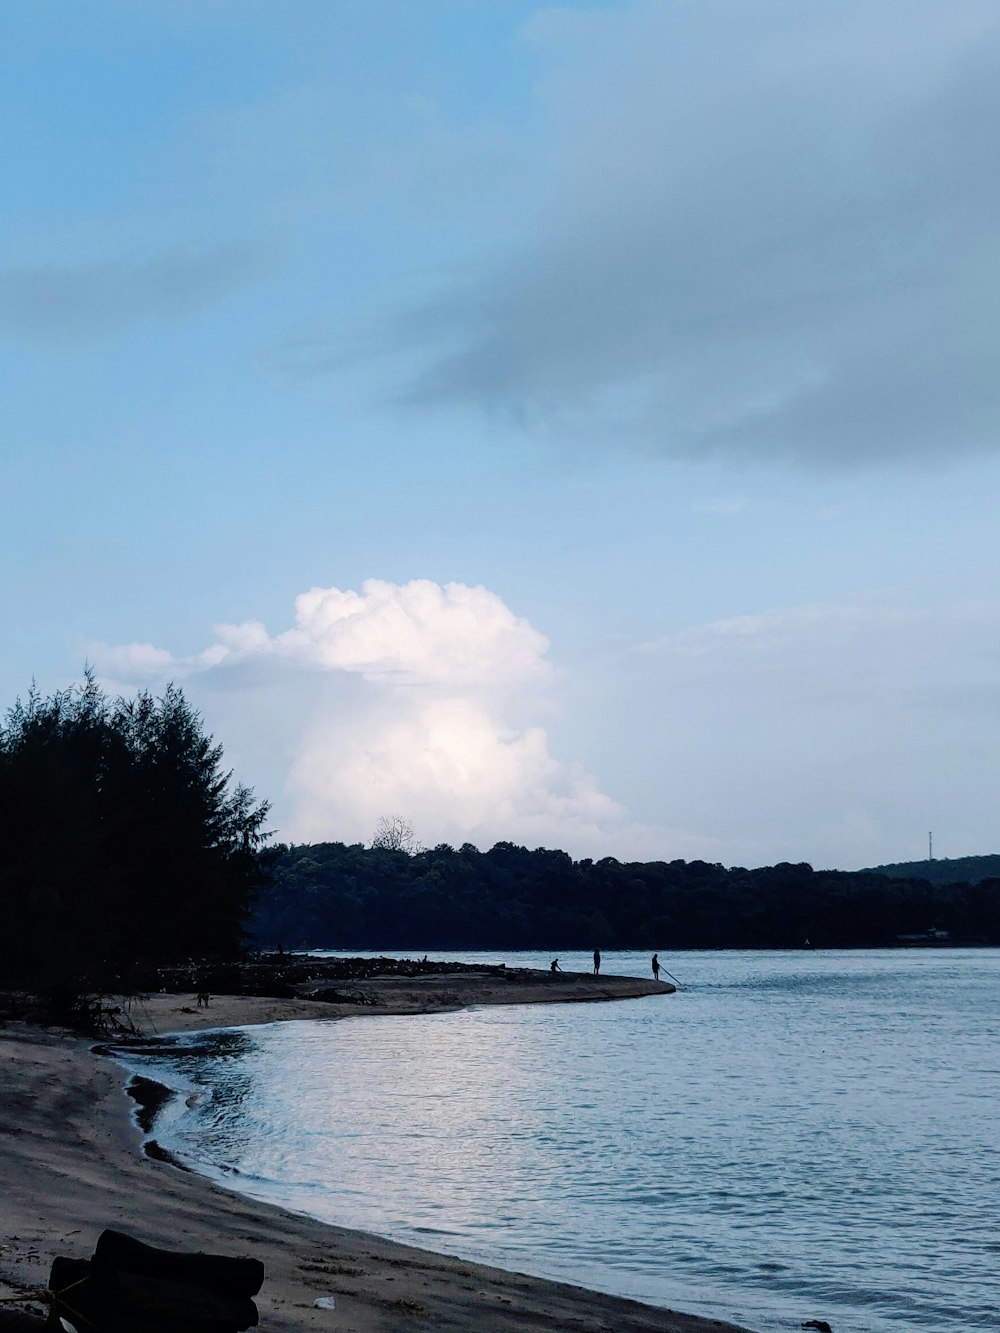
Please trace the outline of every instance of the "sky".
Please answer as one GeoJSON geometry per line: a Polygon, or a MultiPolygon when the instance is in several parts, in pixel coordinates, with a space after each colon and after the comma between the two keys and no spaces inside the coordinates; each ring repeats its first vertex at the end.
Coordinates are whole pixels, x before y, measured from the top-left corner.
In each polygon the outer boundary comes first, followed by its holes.
{"type": "Polygon", "coordinates": [[[0,703],[72,685],[88,662],[112,694],[180,684],[224,749],[227,765],[269,802],[278,840],[369,842],[381,815],[404,815],[423,844],[508,841],[586,856],[852,868],[925,856],[929,830],[939,857],[995,852],[1000,791],[1000,9],[993,0],[599,0],[558,5],[495,0],[7,0],[0,15],[0,375],[0,703]]]}

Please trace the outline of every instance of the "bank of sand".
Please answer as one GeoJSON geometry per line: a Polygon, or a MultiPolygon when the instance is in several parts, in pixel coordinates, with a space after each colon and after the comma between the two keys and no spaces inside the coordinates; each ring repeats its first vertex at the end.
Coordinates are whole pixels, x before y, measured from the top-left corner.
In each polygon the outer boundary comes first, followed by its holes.
{"type": "MultiPolygon", "coordinates": [[[[371,1235],[332,1226],[229,1192],[199,1176],[144,1155],[122,1067],[69,1034],[12,1025],[0,1029],[0,1281],[23,1293],[43,1286],[54,1254],[86,1258],[103,1228],[120,1229],[158,1247],[251,1255],[263,1261],[267,1277],[258,1302],[261,1329],[268,1333],[381,1333],[423,1330],[572,1330],[576,1333],[733,1333],[734,1325],[652,1307],[406,1247],[371,1235]],[[315,1308],[316,1299],[334,1295],[335,1310],[315,1308]]],[[[305,1018],[337,1018],[360,1012],[356,1006],[245,997],[214,997],[208,1010],[197,1008],[193,997],[156,995],[134,1011],[147,1031],[167,1032],[305,1018]]],[[[379,1004],[359,1010],[364,1014],[438,1011],[458,1004],[488,1002],[490,986],[478,978],[444,976],[376,986],[379,1004]]],[[[536,974],[520,982],[495,982],[505,1003],[623,997],[666,991],[655,983],[622,978],[568,978],[555,984],[536,974]]]]}

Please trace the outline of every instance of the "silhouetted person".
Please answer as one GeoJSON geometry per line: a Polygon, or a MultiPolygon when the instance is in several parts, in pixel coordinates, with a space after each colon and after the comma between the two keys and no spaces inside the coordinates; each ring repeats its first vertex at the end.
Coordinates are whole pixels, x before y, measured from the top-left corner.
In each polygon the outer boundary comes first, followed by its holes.
{"type": "Polygon", "coordinates": [[[652,955],[651,966],[654,980],[659,981],[660,965],[657,952],[652,955]]]}
{"type": "Polygon", "coordinates": [[[208,1008],[209,1006],[210,994],[206,991],[202,991],[197,994],[197,1006],[208,1008]]]}
{"type": "Polygon", "coordinates": [[[550,967],[550,971],[553,973],[561,972],[562,969],[560,967],[558,957],[552,960],[550,967]]]}
{"type": "Polygon", "coordinates": [[[601,963],[601,955],[599,949],[595,949],[593,956],[593,972],[595,976],[599,975],[601,963]]]}

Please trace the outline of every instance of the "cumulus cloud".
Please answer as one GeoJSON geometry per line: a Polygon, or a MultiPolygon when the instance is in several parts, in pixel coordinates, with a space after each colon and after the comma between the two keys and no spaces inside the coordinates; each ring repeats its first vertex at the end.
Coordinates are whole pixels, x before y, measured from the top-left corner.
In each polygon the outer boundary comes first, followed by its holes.
{"type": "Polygon", "coordinates": [[[405,682],[482,688],[493,683],[507,686],[547,674],[548,668],[543,658],[549,642],[523,619],[516,617],[497,596],[482,588],[453,583],[441,586],[427,580],[415,580],[403,586],[368,579],[360,592],[315,588],[296,598],[296,627],[275,640],[276,651],[310,660],[328,668],[360,672],[370,678],[394,676],[405,682]]]}
{"type": "Polygon", "coordinates": [[[602,792],[594,778],[577,767],[564,765],[551,756],[545,731],[541,727],[512,728],[474,697],[427,698],[404,709],[392,709],[373,725],[347,728],[335,721],[313,736],[293,766],[290,784],[296,807],[294,825],[304,837],[314,837],[330,825],[331,813],[348,811],[359,836],[367,836],[379,816],[393,810],[405,810],[426,841],[471,842],[487,846],[500,840],[607,851],[607,843],[624,821],[622,809],[602,792]]]}
{"type": "MultiPolygon", "coordinates": [[[[283,838],[368,840],[379,816],[399,810],[413,821],[424,843],[511,840],[605,854],[629,822],[623,809],[604,793],[590,773],[554,758],[538,717],[545,714],[554,673],[546,658],[549,641],[487,588],[418,580],[402,585],[368,579],[359,591],[316,587],[296,598],[294,626],[273,635],[259,621],[218,627],[216,641],[197,654],[181,658],[147,644],[92,645],[90,654],[102,676],[123,684],[182,679],[196,697],[205,686],[243,688],[249,670],[257,687],[266,678],[268,704],[296,734],[283,757],[284,799],[277,799],[283,838]],[[313,680],[309,706],[294,722],[288,700],[300,697],[303,672],[313,680]]],[[[260,727],[257,714],[241,724],[260,727]]],[[[240,725],[234,713],[227,730],[240,725]]]]}
{"type": "Polygon", "coordinates": [[[613,670],[580,670],[561,692],[546,638],[486,588],[418,580],[404,585],[370,579],[358,589],[314,588],[297,598],[291,623],[273,631],[257,621],[221,627],[206,648],[182,658],[150,644],[91,646],[87,655],[112,689],[178,680],[225,745],[228,763],[275,803],[275,824],[282,839],[369,841],[379,816],[399,811],[413,821],[422,842],[489,845],[498,840],[563,847],[577,855],[646,859],[688,857],[739,865],[808,860],[817,865],[855,866],[922,855],[928,828],[943,852],[976,852],[1000,798],[1000,601],[969,599],[922,605],[891,592],[764,609],[691,627],[652,641],[614,649],[613,670]],[[614,781],[615,801],[588,768],[559,758],[551,736],[581,730],[581,718],[561,718],[559,693],[603,721],[600,772],[614,781]]]}
{"type": "Polygon", "coordinates": [[[188,316],[264,275],[273,259],[270,249],[257,244],[233,243],[202,249],[174,250],[133,265],[109,262],[85,265],[18,267],[0,271],[0,331],[14,338],[45,342],[72,342],[114,335],[138,323],[178,319],[188,316]]]}
{"type": "Polygon", "coordinates": [[[358,591],[315,587],[295,598],[295,626],[272,637],[262,623],[254,621],[216,626],[217,641],[196,655],[180,659],[144,643],[102,648],[104,663],[117,674],[166,665],[179,674],[240,662],[248,658],[272,656],[308,666],[357,673],[370,680],[393,680],[400,684],[463,687],[478,691],[544,681],[552,671],[545,659],[549,641],[489,590],[457,583],[440,585],[428,580],[413,580],[403,586],[371,578],[358,591]]]}
{"type": "Polygon", "coordinates": [[[589,440],[624,442],[682,457],[784,458],[823,468],[995,449],[1000,433],[1000,383],[995,373],[995,331],[1000,313],[1000,250],[994,225],[1000,203],[1000,14],[992,0],[840,0],[817,6],[794,0],[643,0],[619,10],[542,10],[524,29],[525,47],[543,66],[538,85],[549,195],[520,205],[530,217],[522,243],[504,259],[405,311],[386,335],[387,346],[424,350],[425,366],[402,396],[411,403],[502,412],[589,440]]]}

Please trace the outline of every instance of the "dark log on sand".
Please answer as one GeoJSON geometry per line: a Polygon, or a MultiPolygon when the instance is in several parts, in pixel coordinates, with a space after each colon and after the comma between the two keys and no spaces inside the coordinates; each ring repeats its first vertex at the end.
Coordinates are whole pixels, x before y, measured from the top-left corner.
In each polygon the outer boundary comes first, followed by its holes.
{"type": "Polygon", "coordinates": [[[55,1312],[82,1333],[97,1330],[101,1333],[239,1333],[258,1324],[258,1311],[252,1298],[260,1291],[264,1276],[263,1265],[257,1260],[205,1254],[174,1253],[150,1247],[117,1232],[105,1231],[99,1240],[92,1260],[75,1260],[57,1257],[53,1262],[49,1285],[55,1312]]]}
{"type": "Polygon", "coordinates": [[[264,1266],[260,1261],[252,1258],[221,1256],[202,1253],[178,1253],[152,1247],[119,1232],[106,1229],[99,1238],[93,1257],[95,1267],[147,1277],[179,1280],[210,1285],[235,1297],[252,1298],[258,1294],[264,1282],[264,1266]]]}

